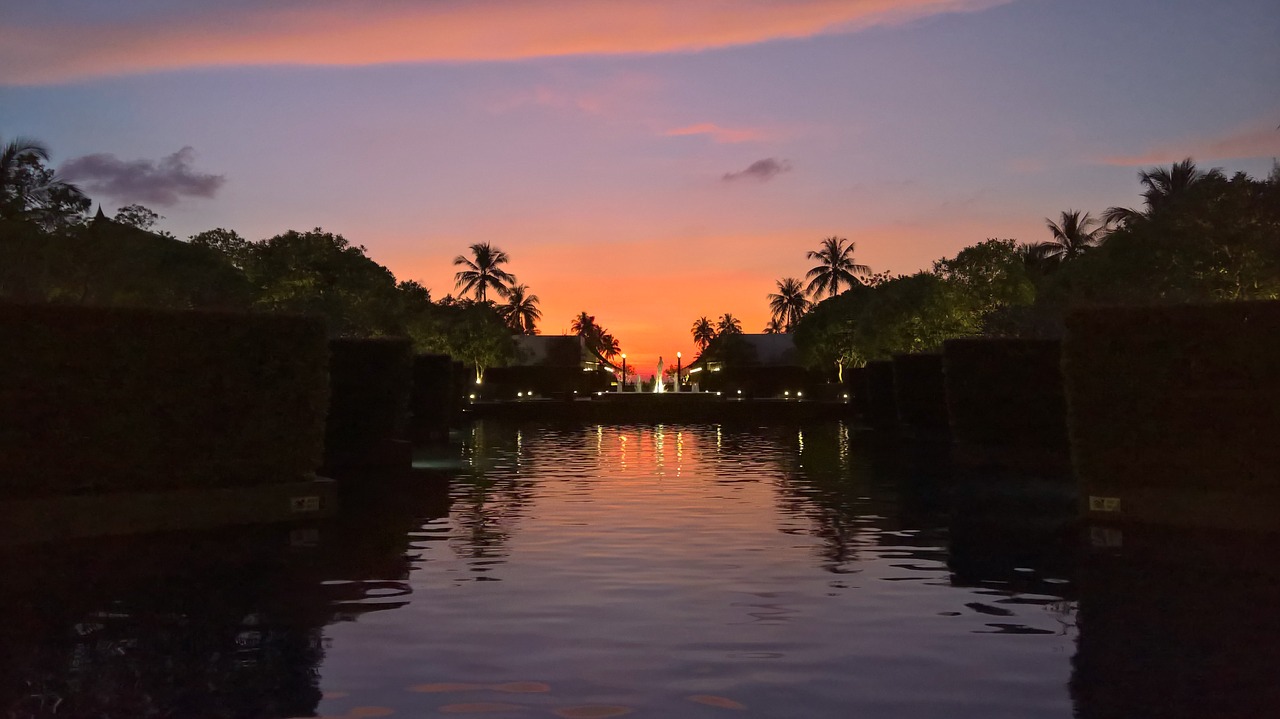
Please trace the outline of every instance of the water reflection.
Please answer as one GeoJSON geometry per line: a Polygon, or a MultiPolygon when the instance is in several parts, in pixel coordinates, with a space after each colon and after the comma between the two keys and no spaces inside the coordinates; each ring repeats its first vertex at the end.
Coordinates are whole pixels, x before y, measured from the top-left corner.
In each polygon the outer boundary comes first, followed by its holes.
{"type": "Polygon", "coordinates": [[[1019,477],[973,477],[952,472],[938,448],[896,442],[837,423],[774,427],[722,425],[546,426],[485,422],[449,449],[421,450],[420,464],[451,468],[448,483],[436,475],[349,478],[340,515],[320,524],[0,550],[0,705],[10,717],[217,716],[426,716],[487,708],[497,715],[719,716],[729,709],[761,716],[1177,716],[1261,716],[1280,699],[1280,649],[1265,639],[1278,634],[1275,546],[1217,538],[1118,535],[1101,550],[1083,547],[1061,487],[1019,477]]]}
{"type": "Polygon", "coordinates": [[[1080,716],[1086,719],[1139,716],[1198,717],[1255,717],[1275,715],[1280,704],[1280,633],[1280,574],[1274,562],[1280,547],[1274,538],[1130,529],[1123,531],[1121,546],[1091,552],[1081,566],[1079,596],[1079,640],[1070,687],[1080,716]]]}
{"type": "Polygon", "coordinates": [[[448,515],[446,480],[419,476],[397,482],[388,477],[358,478],[376,485],[346,497],[341,516],[306,526],[258,527],[0,548],[0,617],[0,706],[11,719],[43,717],[312,717],[321,701],[320,668],[325,655],[323,627],[405,604],[408,574],[414,560],[408,532],[430,518],[448,515]]]}

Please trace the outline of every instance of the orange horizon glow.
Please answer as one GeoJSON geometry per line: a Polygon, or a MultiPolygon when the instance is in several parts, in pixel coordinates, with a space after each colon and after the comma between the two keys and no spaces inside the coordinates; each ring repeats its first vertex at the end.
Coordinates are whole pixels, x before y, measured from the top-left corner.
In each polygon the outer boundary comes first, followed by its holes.
{"type": "MultiPolygon", "coordinates": [[[[942,218],[926,225],[881,225],[850,233],[806,229],[751,235],[668,235],[654,227],[656,237],[612,244],[596,244],[568,235],[553,241],[529,237],[493,243],[512,258],[504,267],[539,297],[543,317],[537,326],[542,335],[568,334],[571,320],[584,310],[618,338],[630,368],[637,368],[643,377],[650,377],[660,356],[674,368],[677,352],[682,352],[685,367],[698,353],[689,328],[703,314],[713,321],[726,311],[741,320],[744,333],[761,334],[770,317],[767,295],[776,291],[776,281],[786,276],[801,279],[815,263],[804,256],[832,234],[855,241],[855,258],[875,270],[907,275],[931,267],[933,260],[954,256],[960,247],[976,244],[990,237],[1018,236],[1027,241],[1043,233],[1043,217],[1028,217],[1016,225],[985,218],[942,218]],[[712,263],[686,261],[694,255],[723,259],[712,263]]],[[[449,252],[418,253],[369,251],[371,258],[391,269],[399,280],[416,280],[430,289],[434,301],[456,293],[451,258],[467,251],[464,244],[449,252]]],[[[374,246],[396,246],[404,244],[390,238],[374,246]]],[[[494,236],[514,236],[508,232],[493,232],[494,236]]]]}
{"type": "Polygon", "coordinates": [[[1109,155],[1100,160],[1106,164],[1136,167],[1146,167],[1180,162],[1187,157],[1198,158],[1233,159],[1272,156],[1280,156],[1280,132],[1270,121],[1217,136],[1193,138],[1177,142],[1162,143],[1140,154],[1128,155],[1109,155]]]}

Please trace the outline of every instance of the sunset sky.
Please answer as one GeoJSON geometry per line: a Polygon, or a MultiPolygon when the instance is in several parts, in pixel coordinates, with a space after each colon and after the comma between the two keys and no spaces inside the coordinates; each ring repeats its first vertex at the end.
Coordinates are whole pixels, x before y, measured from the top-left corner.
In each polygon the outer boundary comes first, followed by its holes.
{"type": "Polygon", "coordinates": [[[453,291],[451,259],[475,242],[491,241],[511,255],[510,269],[542,299],[544,333],[565,332],[573,315],[586,309],[617,336],[634,364],[694,353],[688,328],[699,315],[735,314],[749,332],[762,330],[775,280],[807,272],[805,253],[831,234],[855,240],[858,260],[876,269],[910,273],[987,237],[1045,240],[1044,218],[1065,210],[1139,204],[1138,170],[1192,156],[1201,166],[1266,175],[1280,150],[1280,4],[1273,0],[796,0],[221,0],[0,0],[0,138],[36,137],[107,212],[137,201],[167,217],[159,225],[180,237],[220,226],[254,239],[318,226],[348,237],[402,279],[420,280],[438,298],[453,291]]]}

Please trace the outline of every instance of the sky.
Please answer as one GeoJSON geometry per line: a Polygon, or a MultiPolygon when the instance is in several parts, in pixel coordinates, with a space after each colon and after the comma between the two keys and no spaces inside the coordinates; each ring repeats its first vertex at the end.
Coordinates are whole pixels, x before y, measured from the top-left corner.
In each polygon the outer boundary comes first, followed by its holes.
{"type": "Polygon", "coordinates": [[[543,333],[567,332],[571,319],[584,309],[618,337],[633,366],[695,354],[689,328],[698,317],[733,313],[749,332],[760,332],[770,317],[766,297],[782,277],[803,277],[822,238],[837,236],[856,242],[856,260],[879,272],[910,273],[990,237],[1045,241],[1045,220],[1068,210],[1140,205],[1139,170],[1192,157],[1202,166],[1265,176],[1280,153],[1280,7],[1274,0],[275,0],[45,0],[39,3],[0,0],[0,141],[23,135],[48,144],[57,165],[108,211],[139,202],[165,216],[158,226],[180,237],[223,226],[251,239],[318,227],[341,234],[403,280],[418,280],[438,299],[454,291],[452,258],[488,241],[510,254],[509,269],[541,299],[543,333]]]}

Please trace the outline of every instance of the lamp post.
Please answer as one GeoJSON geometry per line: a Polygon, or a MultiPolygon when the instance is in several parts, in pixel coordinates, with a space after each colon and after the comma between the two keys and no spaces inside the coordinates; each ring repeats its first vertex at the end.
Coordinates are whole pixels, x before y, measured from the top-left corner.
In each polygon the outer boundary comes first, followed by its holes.
{"type": "Polygon", "coordinates": [[[625,391],[626,377],[627,373],[626,368],[626,354],[624,353],[621,355],[622,359],[622,378],[619,387],[619,392],[625,391]]]}
{"type": "Polygon", "coordinates": [[[682,354],[679,350],[677,353],[677,371],[675,385],[675,392],[680,392],[682,364],[682,354]]]}

